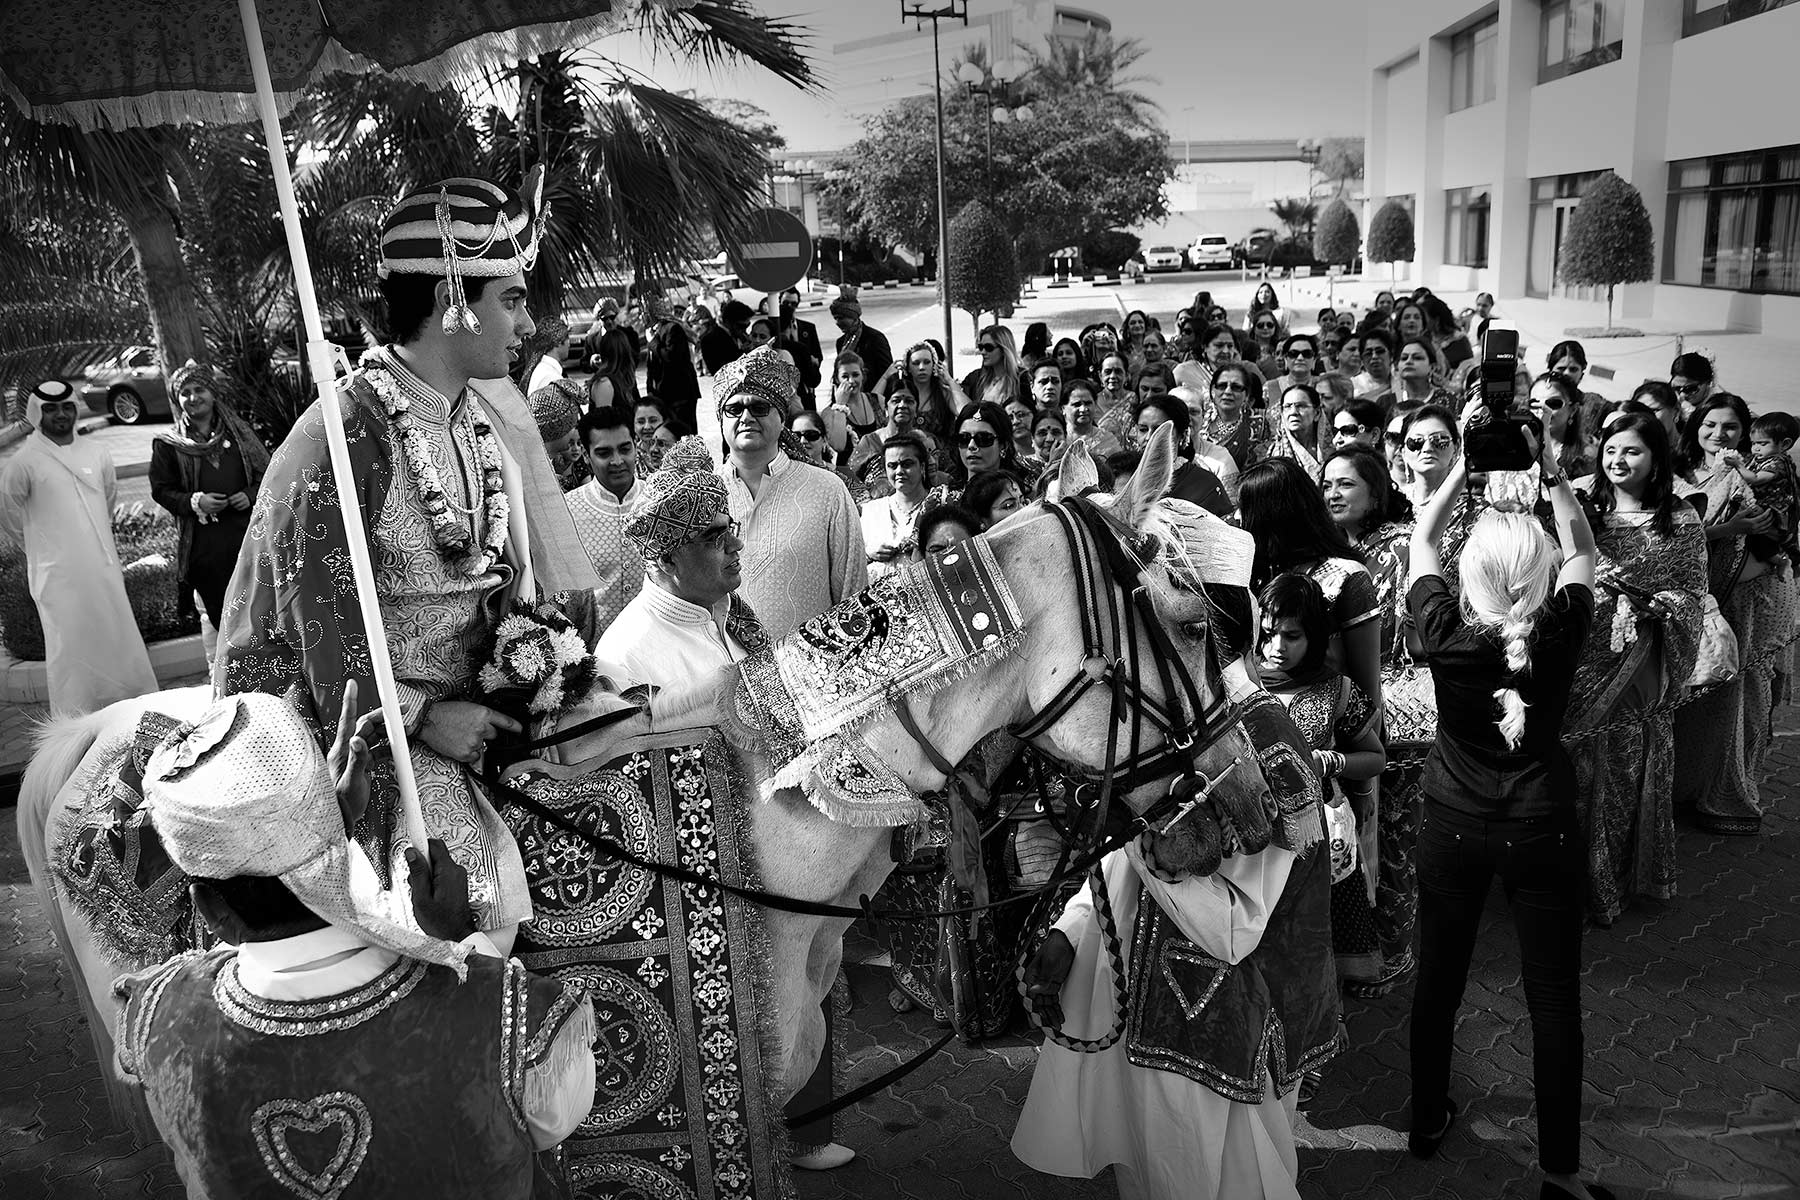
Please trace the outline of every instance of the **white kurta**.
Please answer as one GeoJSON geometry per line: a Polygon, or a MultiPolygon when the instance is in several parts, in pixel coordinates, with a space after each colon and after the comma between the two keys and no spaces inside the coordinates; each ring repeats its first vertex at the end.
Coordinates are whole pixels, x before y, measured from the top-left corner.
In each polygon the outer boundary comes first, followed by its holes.
{"type": "MultiPolygon", "coordinates": [[[[1272,1078],[1260,1105],[1238,1104],[1183,1076],[1130,1063],[1124,1037],[1107,1051],[1081,1055],[1046,1041],[1041,1049],[1027,1100],[1011,1143],[1016,1156],[1033,1169],[1060,1176],[1088,1178],[1115,1164],[1122,1198],[1153,1197],[1157,1200],[1297,1200],[1297,1154],[1292,1130],[1293,1096],[1275,1097],[1272,1078]]],[[[1109,854],[1102,865],[1124,953],[1129,954],[1140,900],[1146,890],[1203,951],[1234,964],[1254,950],[1286,885],[1294,854],[1273,847],[1257,855],[1228,858],[1215,875],[1168,885],[1147,872],[1135,844],[1109,854]]],[[[1067,1035],[1095,1038],[1109,1031],[1115,1014],[1114,986],[1089,884],[1072,899],[1056,925],[1075,945],[1075,963],[1061,993],[1067,1035]]]]}
{"type": "Polygon", "coordinates": [[[598,671],[615,682],[645,683],[661,688],[707,678],[745,656],[745,650],[724,630],[729,598],[708,610],[679,598],[648,577],[641,590],[603,634],[595,648],[598,671]]]}
{"type": "Polygon", "coordinates": [[[50,706],[58,715],[90,712],[116,701],[155,691],[159,687],[126,595],[110,517],[117,493],[114,463],[106,449],[81,439],[63,447],[35,430],[0,474],[0,531],[26,549],[30,589],[43,625],[50,706]]]}
{"type": "MultiPolygon", "coordinates": [[[[898,547],[915,538],[918,520],[930,495],[927,491],[915,505],[910,505],[897,493],[869,500],[860,514],[861,535],[867,552],[872,553],[881,549],[898,547]]],[[[867,572],[870,580],[879,578],[893,570],[896,563],[906,560],[893,560],[889,562],[869,562],[867,572]]]]}
{"type": "Polygon", "coordinates": [[[601,583],[594,591],[599,629],[604,632],[642,588],[645,576],[642,555],[626,538],[623,530],[642,494],[642,484],[637,482],[622,500],[594,479],[566,493],[566,499],[579,539],[601,583]]]}
{"type": "Polygon", "coordinates": [[[847,488],[834,472],[777,455],[754,498],[729,461],[719,469],[728,491],[731,517],[740,523],[743,542],[741,591],[772,640],[782,639],[806,621],[868,586],[867,560],[857,510],[847,488]]]}

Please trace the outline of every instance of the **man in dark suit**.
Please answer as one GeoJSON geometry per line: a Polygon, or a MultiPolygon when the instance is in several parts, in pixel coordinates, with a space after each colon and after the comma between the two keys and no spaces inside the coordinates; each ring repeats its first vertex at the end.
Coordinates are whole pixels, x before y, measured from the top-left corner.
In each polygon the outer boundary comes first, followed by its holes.
{"type": "Polygon", "coordinates": [[[721,367],[741,356],[749,322],[754,314],[747,305],[734,299],[728,299],[721,305],[718,322],[700,336],[699,345],[705,370],[710,375],[716,374],[721,367]]]}
{"type": "Polygon", "coordinates": [[[822,349],[814,323],[796,317],[801,297],[797,288],[788,288],[779,294],[778,343],[789,352],[801,374],[800,395],[807,409],[816,410],[815,394],[822,377],[822,349]]]}
{"type": "Polygon", "coordinates": [[[863,360],[865,375],[865,391],[871,391],[895,360],[886,336],[862,323],[862,306],[853,295],[843,295],[831,302],[829,310],[841,333],[836,343],[837,353],[854,352],[863,360]]]}

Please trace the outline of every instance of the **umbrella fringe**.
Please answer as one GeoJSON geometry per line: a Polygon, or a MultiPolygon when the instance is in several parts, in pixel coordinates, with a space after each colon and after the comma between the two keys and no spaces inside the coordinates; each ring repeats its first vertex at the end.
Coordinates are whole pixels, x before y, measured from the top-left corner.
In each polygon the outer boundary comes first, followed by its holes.
{"type": "MultiPolygon", "coordinates": [[[[618,31],[634,19],[645,5],[679,9],[692,8],[697,0],[616,0],[607,13],[501,31],[480,33],[415,65],[387,67],[331,42],[313,66],[299,89],[276,92],[277,112],[285,116],[300,99],[304,87],[327,74],[379,72],[417,82],[431,89],[485,86],[493,69],[618,31]]],[[[36,104],[23,95],[5,74],[0,72],[0,91],[34,120],[60,122],[88,130],[183,124],[238,124],[260,119],[247,68],[241,91],[167,90],[148,95],[93,97],[36,104]]]]}

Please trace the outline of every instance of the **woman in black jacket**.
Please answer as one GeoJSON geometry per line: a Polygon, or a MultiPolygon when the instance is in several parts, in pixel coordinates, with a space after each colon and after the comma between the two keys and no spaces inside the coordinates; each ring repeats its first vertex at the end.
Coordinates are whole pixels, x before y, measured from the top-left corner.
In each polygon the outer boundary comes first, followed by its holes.
{"type": "Polygon", "coordinates": [[[1416,850],[1419,892],[1420,966],[1412,1011],[1413,1155],[1433,1157],[1458,1114],[1448,1092],[1454,1028],[1484,904],[1494,875],[1499,874],[1512,911],[1531,1023],[1543,1200],[1612,1200],[1608,1190],[1578,1178],[1583,1049],[1580,978],[1586,858],[1576,806],[1575,771],[1559,739],[1577,665],[1592,623],[1595,540],[1577,498],[1546,445],[1535,446],[1551,501],[1560,552],[1531,513],[1490,509],[1479,518],[1458,556],[1459,596],[1452,593],[1440,570],[1439,541],[1465,483],[1466,459],[1460,458],[1422,512],[1411,542],[1412,580],[1407,602],[1433,673],[1439,732],[1423,772],[1424,815],[1416,850]]]}

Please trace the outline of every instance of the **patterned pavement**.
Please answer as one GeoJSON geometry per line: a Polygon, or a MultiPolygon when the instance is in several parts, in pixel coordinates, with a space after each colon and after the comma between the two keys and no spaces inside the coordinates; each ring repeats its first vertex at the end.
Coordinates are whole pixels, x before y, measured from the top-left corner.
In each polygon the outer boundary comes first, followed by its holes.
{"type": "MultiPolygon", "coordinates": [[[[1681,897],[1665,905],[1631,911],[1610,930],[1591,930],[1586,941],[1587,1065],[1585,1164],[1626,1200],[1708,1200],[1800,1197],[1800,806],[1800,710],[1786,709],[1767,784],[1776,804],[1760,839],[1722,839],[1683,829],[1681,897]]],[[[1511,933],[1496,893],[1478,947],[1459,1035],[1454,1089],[1466,1114],[1433,1164],[1416,1163],[1403,1150],[1407,1097],[1406,1016],[1410,993],[1346,1006],[1353,1048],[1333,1062],[1303,1130],[1301,1193],[1313,1198],[1529,1198],[1534,1193],[1529,1034],[1511,933]]],[[[179,1197],[181,1191],[160,1147],[141,1148],[111,1126],[87,1035],[28,882],[10,813],[0,818],[0,1197],[179,1197]]],[[[1011,1038],[974,1048],[957,1046],[839,1121],[838,1139],[860,1151],[857,1161],[840,1171],[801,1177],[802,1200],[1111,1197],[1112,1182],[1056,1180],[1027,1171],[1011,1156],[1007,1142],[1028,1086],[1033,1050],[1026,1038],[1011,1038]]],[[[924,1013],[893,1014],[886,1001],[885,972],[864,962],[849,968],[855,1003],[846,1037],[845,1086],[871,1078],[935,1039],[937,1031],[924,1013]]],[[[867,940],[852,938],[849,958],[868,958],[867,940]]]]}

